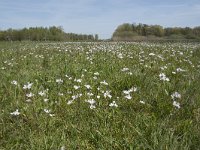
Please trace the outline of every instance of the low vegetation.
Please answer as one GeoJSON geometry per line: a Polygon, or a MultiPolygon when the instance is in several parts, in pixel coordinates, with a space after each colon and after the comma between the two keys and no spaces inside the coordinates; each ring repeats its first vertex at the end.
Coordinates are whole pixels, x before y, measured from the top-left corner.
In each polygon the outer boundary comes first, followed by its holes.
{"type": "Polygon", "coordinates": [[[200,45],[197,43],[164,43],[160,44],[152,43],[94,43],[34,42],[0,42],[0,71],[1,75],[0,82],[0,149],[59,149],[63,150],[68,149],[145,149],[153,150],[156,149],[169,150],[182,149],[180,150],[200,149],[200,79],[200,45]]]}

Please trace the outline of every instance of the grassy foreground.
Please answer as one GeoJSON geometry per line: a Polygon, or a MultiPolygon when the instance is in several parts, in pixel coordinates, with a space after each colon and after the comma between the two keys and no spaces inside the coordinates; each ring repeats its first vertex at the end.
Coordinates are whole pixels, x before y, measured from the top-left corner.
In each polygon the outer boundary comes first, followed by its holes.
{"type": "Polygon", "coordinates": [[[10,43],[1,41],[0,46],[0,150],[15,149],[44,149],[48,150],[53,149],[100,149],[104,150],[109,149],[127,149],[172,150],[179,149],[184,150],[189,149],[193,150],[200,149],[200,44],[176,43],[171,44],[169,43],[158,44],[148,43],[50,43],[16,42],[10,43]]]}

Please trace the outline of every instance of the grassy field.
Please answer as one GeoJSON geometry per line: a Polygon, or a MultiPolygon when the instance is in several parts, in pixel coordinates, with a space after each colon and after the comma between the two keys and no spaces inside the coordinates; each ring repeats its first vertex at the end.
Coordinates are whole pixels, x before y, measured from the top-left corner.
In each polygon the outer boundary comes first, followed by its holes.
{"type": "Polygon", "coordinates": [[[39,149],[54,150],[81,149],[94,150],[98,149],[107,150],[131,150],[136,149],[141,150],[145,149],[152,150],[174,150],[176,149],[185,150],[189,149],[194,150],[200,149],[200,44],[196,43],[94,43],[61,43],[19,42],[0,42],[0,150],[20,150],[39,149]]]}

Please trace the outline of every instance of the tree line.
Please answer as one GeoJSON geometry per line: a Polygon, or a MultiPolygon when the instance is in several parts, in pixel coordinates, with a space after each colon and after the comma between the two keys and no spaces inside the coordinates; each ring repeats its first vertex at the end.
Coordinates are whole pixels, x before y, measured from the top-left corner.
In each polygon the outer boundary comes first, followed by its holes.
{"type": "Polygon", "coordinates": [[[24,40],[37,41],[96,41],[98,40],[98,36],[96,33],[95,35],[89,34],[81,34],[69,33],[65,33],[62,27],[59,27],[54,26],[50,27],[34,27],[19,29],[13,29],[11,28],[7,30],[0,30],[0,41],[20,41],[24,40]]]}
{"type": "Polygon", "coordinates": [[[159,25],[150,25],[144,24],[138,23],[140,24],[133,24],[125,23],[123,24],[118,26],[116,30],[114,32],[112,36],[112,39],[115,40],[134,40],[153,39],[195,39],[200,40],[200,26],[192,28],[188,27],[171,27],[165,28],[159,25]]]}

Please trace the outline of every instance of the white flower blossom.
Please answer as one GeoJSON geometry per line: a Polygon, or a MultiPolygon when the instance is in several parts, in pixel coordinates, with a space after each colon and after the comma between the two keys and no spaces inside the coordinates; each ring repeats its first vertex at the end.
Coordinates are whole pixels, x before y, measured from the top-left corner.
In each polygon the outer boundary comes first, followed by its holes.
{"type": "Polygon", "coordinates": [[[129,93],[130,95],[130,91],[128,90],[124,90],[123,93],[128,95],[129,93]]]}
{"type": "Polygon", "coordinates": [[[45,98],[44,101],[45,102],[49,101],[49,99],[45,98]]]}
{"type": "Polygon", "coordinates": [[[172,71],[172,74],[176,74],[176,72],[172,71]]]}
{"type": "Polygon", "coordinates": [[[97,107],[94,105],[90,105],[90,109],[95,109],[97,107]]]}
{"type": "Polygon", "coordinates": [[[91,89],[91,86],[89,85],[84,85],[87,89],[91,89]]]}
{"type": "Polygon", "coordinates": [[[11,84],[15,85],[19,85],[18,84],[16,80],[14,80],[10,82],[12,83],[11,84]]]}
{"type": "Polygon", "coordinates": [[[155,56],[155,54],[153,53],[149,53],[149,56],[155,56]]]}
{"type": "Polygon", "coordinates": [[[95,72],[94,75],[99,76],[99,73],[97,72],[95,72]]]}
{"type": "Polygon", "coordinates": [[[90,97],[94,95],[93,93],[89,93],[88,91],[87,95],[90,97]]]}
{"type": "Polygon", "coordinates": [[[69,105],[73,103],[73,100],[70,100],[66,103],[69,105]]]}
{"type": "Polygon", "coordinates": [[[173,106],[178,107],[176,108],[180,109],[180,103],[176,101],[173,101],[173,106]]]}
{"type": "Polygon", "coordinates": [[[160,80],[166,81],[170,81],[168,77],[165,77],[167,76],[163,73],[160,73],[162,74],[159,74],[160,80]]]}
{"type": "Polygon", "coordinates": [[[140,101],[141,104],[145,104],[145,102],[141,100],[140,101]]]}
{"type": "Polygon", "coordinates": [[[32,100],[31,99],[27,99],[26,102],[31,102],[32,100]]]}
{"type": "Polygon", "coordinates": [[[27,84],[23,86],[23,89],[31,89],[31,88],[33,84],[34,83],[30,83],[28,82],[27,84]]]}
{"type": "Polygon", "coordinates": [[[45,114],[46,113],[50,113],[51,111],[47,109],[44,109],[45,114]]]}
{"type": "Polygon", "coordinates": [[[122,53],[120,53],[116,56],[121,59],[123,58],[123,57],[122,53]]]}
{"type": "Polygon", "coordinates": [[[74,89],[76,90],[80,88],[80,86],[74,85],[74,89]]]}
{"type": "Polygon", "coordinates": [[[93,109],[97,107],[94,105],[96,102],[94,99],[90,99],[85,101],[88,102],[90,105],[90,109],[93,109]]]}
{"type": "Polygon", "coordinates": [[[111,107],[118,107],[118,106],[114,100],[113,102],[108,105],[111,107]]]}
{"type": "Polygon", "coordinates": [[[74,79],[75,82],[81,83],[82,81],[82,79],[74,79]]]}
{"type": "Polygon", "coordinates": [[[120,70],[123,72],[128,71],[129,71],[129,68],[124,68],[120,70]]]}
{"type": "Polygon", "coordinates": [[[131,99],[133,98],[129,95],[131,94],[129,94],[125,96],[125,98],[130,100],[131,99]]]}
{"type": "Polygon", "coordinates": [[[93,99],[88,99],[90,100],[85,101],[91,104],[92,105],[96,103],[97,102],[93,99]]]}
{"type": "Polygon", "coordinates": [[[50,118],[51,117],[55,116],[55,114],[49,114],[50,118]]]}
{"type": "Polygon", "coordinates": [[[78,98],[80,96],[76,95],[72,95],[72,99],[74,100],[78,98]]]}
{"type": "Polygon", "coordinates": [[[13,112],[9,114],[16,116],[20,115],[20,113],[18,109],[17,109],[13,112]]]}
{"type": "Polygon", "coordinates": [[[25,95],[29,98],[30,98],[34,96],[35,95],[31,92],[25,95]]]}
{"type": "Polygon", "coordinates": [[[61,79],[56,79],[56,81],[58,84],[62,84],[63,82],[63,80],[61,79]]]}
{"type": "Polygon", "coordinates": [[[46,91],[40,91],[37,93],[41,96],[46,96],[46,91]]]}
{"type": "Polygon", "coordinates": [[[107,85],[109,84],[104,80],[105,81],[100,82],[100,84],[107,85]]]}
{"type": "Polygon", "coordinates": [[[64,94],[59,92],[58,95],[59,96],[64,96],[64,94]]]}
{"type": "Polygon", "coordinates": [[[59,149],[62,150],[66,150],[65,147],[66,146],[63,146],[59,149]]]}
{"type": "Polygon", "coordinates": [[[104,94],[105,99],[107,97],[109,97],[111,100],[112,96],[110,93],[112,91],[106,91],[104,94]]]}
{"type": "Polygon", "coordinates": [[[171,95],[172,99],[179,98],[180,99],[181,98],[181,94],[177,93],[179,92],[175,92],[171,95]]]}
{"type": "Polygon", "coordinates": [[[177,68],[176,71],[179,72],[184,72],[186,70],[180,69],[182,68],[177,68]]]}

